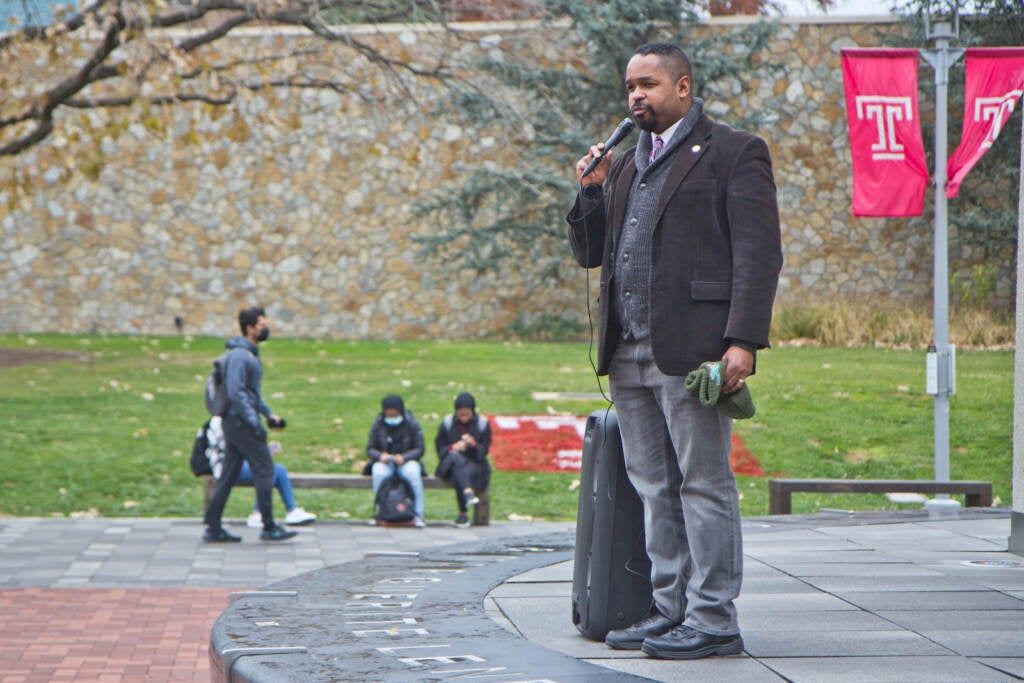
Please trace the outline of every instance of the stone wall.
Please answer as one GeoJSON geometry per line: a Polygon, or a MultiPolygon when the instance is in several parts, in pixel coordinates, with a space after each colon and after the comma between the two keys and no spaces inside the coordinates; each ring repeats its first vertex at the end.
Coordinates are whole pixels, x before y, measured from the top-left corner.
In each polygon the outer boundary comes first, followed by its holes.
{"type": "MultiPolygon", "coordinates": [[[[189,333],[222,335],[232,332],[234,311],[249,303],[267,304],[277,332],[288,335],[364,338],[476,337],[551,318],[577,325],[585,321],[584,276],[566,253],[557,282],[542,283],[530,263],[497,275],[471,276],[447,263],[425,258],[412,236],[429,236],[436,228],[417,215],[412,206],[458,173],[458,164],[482,153],[500,162],[520,132],[466,129],[451,121],[425,117],[444,93],[424,80],[406,93],[364,63],[320,45],[305,69],[345,74],[350,93],[305,89],[247,91],[228,109],[195,104],[107,111],[82,111],[59,120],[55,137],[18,157],[0,161],[0,331],[171,333],[175,316],[182,316],[189,333]]],[[[931,293],[931,229],[926,220],[858,219],[850,216],[850,171],[838,49],[877,44],[877,29],[895,30],[892,24],[791,22],[779,25],[771,57],[785,63],[782,77],[755,79],[749,88],[718,82],[704,97],[711,115],[726,122],[754,109],[772,113],[772,123],[760,132],[773,148],[786,256],[780,297],[808,291],[827,297],[840,293],[925,298],[931,293]]],[[[486,50],[512,61],[525,52],[533,60],[555,63],[583,53],[564,27],[495,25],[469,45],[449,46],[443,33],[402,29],[375,39],[425,62],[440,50],[486,50]]],[[[280,32],[242,35],[220,42],[218,49],[243,53],[289,44],[300,61],[311,43],[307,36],[280,32]]],[[[1000,275],[1000,294],[1012,302],[1012,259],[1000,275]]],[[[700,30],[734,32],[738,23],[716,20],[700,30]]],[[[555,159],[550,172],[570,174],[572,159],[555,159]]]]}

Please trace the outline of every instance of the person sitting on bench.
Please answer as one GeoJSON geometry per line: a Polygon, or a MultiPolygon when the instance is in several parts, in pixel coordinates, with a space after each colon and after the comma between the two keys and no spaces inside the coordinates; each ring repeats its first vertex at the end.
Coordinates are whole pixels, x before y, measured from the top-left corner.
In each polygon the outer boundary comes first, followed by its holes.
{"type": "Polygon", "coordinates": [[[475,400],[471,393],[465,392],[458,395],[454,402],[454,414],[447,415],[439,426],[435,441],[439,462],[434,476],[453,481],[459,514],[455,522],[456,527],[464,528],[469,527],[468,508],[480,503],[476,493],[488,490],[491,470],[487,457],[492,441],[492,432],[488,420],[476,412],[475,400]]]}
{"type": "Polygon", "coordinates": [[[403,398],[394,394],[389,394],[382,399],[381,410],[371,427],[366,452],[370,460],[365,465],[363,474],[372,476],[372,487],[375,499],[383,483],[395,473],[411,487],[414,500],[413,510],[414,514],[413,525],[418,528],[425,528],[424,511],[424,491],[422,479],[423,469],[420,461],[424,453],[424,441],[422,428],[410,410],[405,409],[403,398]]]}

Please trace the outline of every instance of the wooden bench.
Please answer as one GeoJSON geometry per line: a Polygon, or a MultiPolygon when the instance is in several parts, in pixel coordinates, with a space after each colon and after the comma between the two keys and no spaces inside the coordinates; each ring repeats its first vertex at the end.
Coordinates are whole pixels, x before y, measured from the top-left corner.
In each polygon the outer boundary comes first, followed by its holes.
{"type": "Polygon", "coordinates": [[[791,494],[796,492],[841,493],[881,493],[910,492],[926,494],[947,494],[960,493],[965,494],[966,507],[990,507],[992,503],[992,483],[983,481],[964,481],[894,480],[838,479],[770,479],[769,484],[769,515],[791,514],[791,494]]]}
{"type": "MultiPolygon", "coordinates": [[[[298,489],[372,489],[372,477],[359,474],[310,474],[289,472],[289,478],[293,488],[298,489]]],[[[489,526],[489,491],[476,492],[480,501],[473,509],[473,526],[489,526]]],[[[428,475],[422,477],[424,489],[452,489],[451,481],[428,475]]],[[[204,493],[204,509],[208,507],[216,486],[217,480],[207,474],[204,493]]],[[[235,485],[252,487],[252,483],[235,485]]]]}

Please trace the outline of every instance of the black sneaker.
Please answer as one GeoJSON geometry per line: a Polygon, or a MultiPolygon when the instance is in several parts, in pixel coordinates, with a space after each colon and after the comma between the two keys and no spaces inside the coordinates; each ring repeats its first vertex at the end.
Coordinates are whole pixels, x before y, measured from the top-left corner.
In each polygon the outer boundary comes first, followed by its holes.
{"type": "Polygon", "coordinates": [[[742,637],[738,634],[719,636],[706,634],[683,624],[661,635],[651,635],[645,638],[641,648],[644,653],[652,657],[662,659],[689,660],[715,656],[742,655],[744,648],[742,637]]]}
{"type": "Polygon", "coordinates": [[[613,649],[626,650],[640,650],[646,639],[655,636],[659,636],[668,632],[679,624],[661,614],[653,605],[648,615],[636,623],[624,629],[610,631],[606,634],[605,643],[613,649]]]}
{"type": "Polygon", "coordinates": [[[470,525],[468,518],[466,514],[459,514],[455,522],[455,526],[459,528],[468,528],[470,525]]]}
{"type": "Polygon", "coordinates": [[[204,532],[203,541],[209,543],[220,543],[239,542],[243,539],[239,536],[235,536],[227,532],[222,528],[215,529],[209,528],[204,532]]]}
{"type": "Polygon", "coordinates": [[[269,530],[264,529],[260,535],[260,539],[266,541],[277,541],[286,540],[296,536],[297,532],[289,530],[284,527],[275,524],[273,528],[269,530]]]}

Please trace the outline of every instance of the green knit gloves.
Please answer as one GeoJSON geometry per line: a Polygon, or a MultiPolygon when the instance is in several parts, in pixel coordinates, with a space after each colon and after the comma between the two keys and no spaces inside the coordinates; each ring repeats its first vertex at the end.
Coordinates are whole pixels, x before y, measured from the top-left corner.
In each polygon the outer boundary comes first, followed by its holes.
{"type": "Polygon", "coordinates": [[[687,375],[685,382],[685,389],[697,396],[703,406],[716,406],[723,414],[734,419],[744,419],[752,417],[755,413],[755,408],[749,388],[744,383],[739,390],[729,394],[723,394],[721,390],[724,379],[725,365],[724,361],[702,363],[700,367],[687,375]]]}

